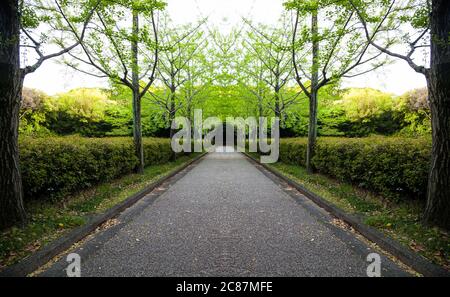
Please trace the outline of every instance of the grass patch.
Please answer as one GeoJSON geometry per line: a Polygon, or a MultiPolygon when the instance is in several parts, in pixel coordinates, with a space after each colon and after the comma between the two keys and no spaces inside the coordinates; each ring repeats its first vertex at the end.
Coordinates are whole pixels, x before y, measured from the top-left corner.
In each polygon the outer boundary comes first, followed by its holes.
{"type": "Polygon", "coordinates": [[[141,190],[153,182],[179,168],[199,154],[191,154],[193,155],[179,157],[176,161],[147,167],[143,175],[131,174],[125,176],[107,183],[103,183],[57,201],[30,201],[26,206],[27,212],[29,216],[29,221],[27,225],[23,227],[13,227],[1,232],[0,243],[0,269],[15,263],[52,241],[73,229],[86,223],[91,216],[104,212],[108,209],[121,202],[133,194],[141,190]]]}
{"type": "Polygon", "coordinates": [[[341,182],[320,174],[307,174],[306,169],[296,165],[291,165],[279,162],[274,164],[268,165],[272,168],[295,181],[309,190],[318,194],[325,199],[348,213],[362,217],[364,223],[377,229],[385,234],[426,257],[433,262],[450,269],[450,242],[448,232],[435,227],[427,226],[421,223],[421,216],[424,206],[422,201],[393,201],[380,196],[347,183],[341,182]]]}

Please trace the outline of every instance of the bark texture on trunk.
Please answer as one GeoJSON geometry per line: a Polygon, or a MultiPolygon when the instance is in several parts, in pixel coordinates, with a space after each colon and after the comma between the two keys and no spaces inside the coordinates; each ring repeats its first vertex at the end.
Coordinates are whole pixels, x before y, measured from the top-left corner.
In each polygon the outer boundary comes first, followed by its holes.
{"type": "MultiPolygon", "coordinates": [[[[176,130],[172,128],[172,123],[175,119],[176,110],[175,103],[175,93],[173,93],[170,105],[169,117],[170,127],[170,138],[171,140],[174,136],[176,132],[176,130]]],[[[176,155],[175,152],[172,156],[172,160],[176,160],[176,155]]]]}
{"type": "Polygon", "coordinates": [[[427,198],[427,202],[424,219],[427,223],[434,224],[450,230],[450,1],[446,0],[432,0],[431,29],[431,67],[427,77],[429,93],[430,107],[432,115],[432,133],[433,138],[431,162],[431,168],[428,183],[427,198]]]}
{"type": "Polygon", "coordinates": [[[19,166],[18,137],[19,115],[23,78],[20,68],[19,43],[19,27],[18,0],[5,0],[0,5],[0,229],[10,226],[18,222],[24,223],[26,218],[23,203],[23,197],[22,184],[19,166]]]}
{"type": "Polygon", "coordinates": [[[140,96],[139,91],[134,89],[133,92],[133,135],[135,151],[136,158],[138,159],[138,163],[135,169],[136,173],[143,173],[144,169],[144,160],[143,145],[142,138],[141,107],[141,100],[140,96]]]}
{"type": "Polygon", "coordinates": [[[309,106],[309,117],[308,136],[308,140],[306,156],[306,168],[308,173],[313,173],[312,159],[314,155],[314,151],[316,143],[317,137],[317,111],[318,107],[317,96],[317,92],[313,91],[310,95],[309,106]]]}
{"type": "Polygon", "coordinates": [[[258,102],[258,118],[260,118],[264,116],[263,105],[262,101],[260,99],[258,102]]]}
{"type": "MultiPolygon", "coordinates": [[[[175,118],[176,112],[176,89],[175,87],[171,87],[170,90],[171,94],[170,92],[169,112],[169,116],[170,134],[170,139],[172,139],[172,138],[176,132],[173,128],[172,130],[172,123],[175,118]]],[[[172,81],[176,80],[174,79],[176,78],[172,78],[172,81]]]]}
{"type": "Polygon", "coordinates": [[[192,126],[193,120],[192,109],[191,105],[192,106],[190,102],[189,102],[186,108],[186,112],[187,116],[188,119],[192,126]]]}
{"type": "Polygon", "coordinates": [[[138,163],[135,170],[138,173],[142,174],[144,171],[144,158],[142,138],[141,110],[141,102],[139,80],[138,57],[138,44],[139,22],[138,12],[133,10],[133,37],[131,46],[132,52],[132,74],[133,96],[133,134],[134,140],[135,154],[138,160],[138,163]]]}
{"type": "Polygon", "coordinates": [[[306,156],[306,168],[308,173],[313,173],[312,159],[314,155],[314,150],[316,142],[317,134],[317,112],[318,104],[317,100],[318,82],[318,67],[319,53],[318,28],[318,15],[317,11],[312,13],[311,26],[311,31],[313,40],[312,45],[312,67],[311,86],[311,90],[309,98],[309,117],[308,138],[308,142],[306,156]]]}
{"type": "Polygon", "coordinates": [[[279,95],[280,90],[277,86],[275,89],[274,102],[274,111],[275,117],[280,118],[281,114],[280,105],[280,93],[279,95]]]}

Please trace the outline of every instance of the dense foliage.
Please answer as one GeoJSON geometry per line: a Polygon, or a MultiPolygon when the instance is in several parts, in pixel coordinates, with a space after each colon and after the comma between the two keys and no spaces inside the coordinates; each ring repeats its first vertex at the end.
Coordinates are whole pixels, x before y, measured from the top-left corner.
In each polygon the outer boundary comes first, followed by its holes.
{"type": "MultiPolygon", "coordinates": [[[[20,130],[21,134],[37,136],[56,135],[71,135],[76,134],[88,137],[123,136],[132,136],[132,105],[129,99],[131,91],[121,85],[116,85],[109,89],[81,88],[58,94],[53,96],[49,96],[39,91],[25,88],[24,93],[24,98],[21,110],[21,121],[20,130]]],[[[144,97],[142,104],[143,108],[142,117],[143,132],[145,136],[164,136],[167,132],[168,125],[164,118],[163,112],[153,105],[148,98],[144,97]]]]}
{"type": "MultiPolygon", "coordinates": [[[[331,87],[320,90],[321,101],[319,101],[318,126],[318,134],[322,136],[333,136],[364,137],[372,135],[395,135],[410,136],[429,135],[431,131],[426,89],[417,89],[400,96],[395,95],[368,88],[352,88],[341,90],[331,87]]],[[[306,136],[308,127],[308,101],[305,99],[287,112],[286,131],[286,136],[306,136]]]]}
{"type": "MultiPolygon", "coordinates": [[[[341,90],[330,86],[322,89],[318,120],[320,136],[337,136],[360,137],[372,135],[397,135],[408,136],[427,135],[431,133],[430,116],[426,89],[413,90],[401,96],[397,96],[372,89],[363,89],[353,88],[341,90]]],[[[132,115],[129,89],[115,85],[112,89],[77,89],[51,97],[37,90],[25,89],[21,115],[21,133],[37,135],[68,135],[77,134],[90,137],[121,136],[132,136],[132,115]]],[[[252,110],[245,95],[247,91],[240,86],[208,86],[206,91],[210,97],[196,107],[202,107],[204,116],[218,116],[224,119],[228,116],[247,116],[254,115],[256,111],[252,110]]],[[[145,136],[168,136],[169,124],[167,111],[154,104],[149,95],[143,98],[142,106],[143,130],[145,136]]],[[[308,124],[308,99],[298,98],[299,103],[288,108],[286,112],[282,136],[306,136],[308,124]]],[[[286,90],[287,95],[294,94],[299,90],[294,88],[286,90]]],[[[151,91],[164,95],[164,91],[156,88],[151,91]]],[[[180,109],[177,115],[184,115],[184,111],[180,109]]],[[[180,94],[186,91],[181,87],[180,94]]]]}
{"type": "MultiPolygon", "coordinates": [[[[396,137],[341,138],[319,138],[316,148],[316,153],[313,159],[313,166],[318,172],[329,175],[344,181],[351,182],[365,188],[395,199],[402,198],[424,199],[426,190],[431,150],[431,141],[427,136],[419,139],[396,137]]],[[[307,142],[307,138],[282,139],[280,146],[280,160],[285,163],[303,165],[305,164],[305,159],[307,142]]]]}
{"type": "MultiPolygon", "coordinates": [[[[19,144],[20,150],[21,171],[24,185],[25,199],[40,198],[56,199],[73,192],[90,186],[99,182],[111,180],[124,174],[131,173],[137,164],[137,160],[134,154],[132,138],[86,138],[71,136],[69,137],[50,137],[40,138],[22,137],[19,144]]],[[[168,139],[150,138],[144,138],[144,151],[146,165],[158,164],[166,162],[172,159],[174,155],[168,139]]]]}

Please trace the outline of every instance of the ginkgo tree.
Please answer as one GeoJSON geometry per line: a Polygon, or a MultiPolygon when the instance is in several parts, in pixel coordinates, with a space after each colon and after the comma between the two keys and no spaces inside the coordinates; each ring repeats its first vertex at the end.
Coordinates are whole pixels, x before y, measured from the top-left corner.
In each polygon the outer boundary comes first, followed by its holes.
{"type": "MultiPolygon", "coordinates": [[[[155,92],[151,92],[152,101],[166,112],[168,125],[170,126],[176,115],[177,111],[192,101],[183,102],[182,98],[178,98],[179,92],[181,87],[185,86],[193,88],[192,84],[199,73],[198,70],[194,70],[192,63],[200,61],[202,51],[206,48],[207,44],[206,38],[200,29],[205,20],[200,21],[197,25],[190,24],[174,28],[171,25],[170,19],[166,17],[164,23],[163,37],[161,41],[161,57],[157,69],[159,79],[165,88],[165,91],[162,95],[155,92]]],[[[185,93],[184,99],[192,100],[195,95],[195,91],[191,89],[191,94],[185,93]]],[[[174,130],[170,128],[170,138],[174,134],[174,130]]]]}
{"type": "Polygon", "coordinates": [[[284,126],[284,118],[286,110],[289,106],[295,103],[298,96],[286,96],[286,92],[282,92],[292,80],[293,76],[292,57],[290,47],[292,32],[286,14],[279,21],[280,27],[270,27],[261,25],[257,26],[253,25],[249,20],[245,21],[249,25],[250,29],[243,43],[246,53],[246,58],[252,66],[242,70],[247,74],[252,77],[259,92],[254,93],[255,96],[259,97],[258,102],[266,101],[266,106],[272,110],[275,116],[280,119],[280,126],[284,126]],[[271,90],[269,101],[264,99],[261,92],[264,84],[271,90]]]}
{"type": "Polygon", "coordinates": [[[23,84],[26,76],[36,71],[44,62],[65,54],[76,48],[85,37],[88,25],[95,11],[100,4],[101,0],[60,1],[56,0],[4,0],[0,5],[0,145],[0,228],[12,225],[16,222],[24,222],[26,218],[23,202],[23,192],[21,176],[19,168],[18,134],[19,122],[19,111],[22,99],[23,84]],[[73,28],[69,33],[68,28],[73,28]]]}
{"type": "MultiPolygon", "coordinates": [[[[382,66],[387,61],[381,58],[379,52],[371,50],[370,41],[365,38],[357,15],[352,8],[349,2],[345,0],[291,0],[284,3],[285,7],[293,14],[293,29],[291,47],[295,80],[303,92],[309,100],[309,114],[308,143],[306,157],[306,163],[307,171],[311,173],[313,169],[312,162],[317,136],[318,94],[321,88],[329,84],[333,84],[344,78],[352,78],[369,72],[382,66]]],[[[382,28],[378,27],[374,30],[377,32],[382,28]]]]}
{"type": "Polygon", "coordinates": [[[240,64],[241,74],[238,78],[238,85],[241,92],[242,99],[247,103],[254,108],[254,114],[258,116],[258,118],[263,117],[268,115],[268,108],[270,100],[270,88],[264,81],[264,64],[259,60],[253,59],[250,54],[245,55],[240,64]]]}
{"type": "Polygon", "coordinates": [[[204,102],[211,96],[211,87],[215,81],[214,70],[215,61],[210,51],[207,50],[207,43],[205,43],[188,63],[184,66],[184,84],[180,89],[181,107],[180,111],[185,116],[193,123],[194,110],[201,107],[204,102]]]}
{"type": "MultiPolygon", "coordinates": [[[[143,174],[144,166],[144,158],[142,138],[141,107],[141,101],[156,79],[156,72],[159,55],[158,22],[158,12],[165,8],[165,2],[157,0],[148,1],[134,0],[105,0],[96,10],[83,40],[80,39],[80,50],[70,52],[66,64],[82,73],[101,78],[107,78],[128,88],[132,91],[133,121],[133,133],[135,152],[138,162],[135,171],[143,174]]],[[[73,27],[68,29],[74,33],[73,27]]]]}
{"type": "Polygon", "coordinates": [[[363,35],[373,48],[386,55],[404,61],[416,72],[423,75],[427,81],[428,91],[428,98],[431,114],[432,136],[432,149],[427,194],[427,203],[424,215],[424,221],[449,229],[450,225],[450,88],[450,1],[446,0],[379,0],[375,1],[353,0],[348,0],[354,12],[358,17],[363,31],[363,35]],[[398,46],[394,49],[390,48],[391,43],[398,46]]]}

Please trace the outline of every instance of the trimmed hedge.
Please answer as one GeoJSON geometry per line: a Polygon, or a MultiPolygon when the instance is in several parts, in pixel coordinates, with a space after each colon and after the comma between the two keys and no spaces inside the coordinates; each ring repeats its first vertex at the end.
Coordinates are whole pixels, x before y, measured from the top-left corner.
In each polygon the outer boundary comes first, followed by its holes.
{"type": "MultiPolygon", "coordinates": [[[[321,173],[331,176],[343,181],[349,182],[391,198],[414,198],[425,199],[427,183],[431,149],[431,141],[427,138],[418,139],[394,137],[343,138],[326,138],[318,138],[315,154],[312,161],[314,169],[321,173]]],[[[294,138],[292,139],[281,139],[280,144],[280,161],[293,164],[305,165],[307,138],[294,138]]]]}
{"type": "MultiPolygon", "coordinates": [[[[97,183],[110,180],[132,172],[137,163],[137,159],[134,155],[133,143],[131,138],[86,138],[70,136],[72,137],[21,138],[19,142],[20,164],[23,182],[25,199],[38,198],[46,198],[55,199],[97,183]]],[[[172,159],[174,154],[171,148],[169,139],[144,138],[143,142],[144,146],[145,165],[164,163],[172,159]]]]}

